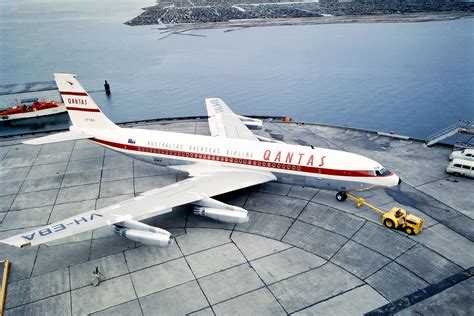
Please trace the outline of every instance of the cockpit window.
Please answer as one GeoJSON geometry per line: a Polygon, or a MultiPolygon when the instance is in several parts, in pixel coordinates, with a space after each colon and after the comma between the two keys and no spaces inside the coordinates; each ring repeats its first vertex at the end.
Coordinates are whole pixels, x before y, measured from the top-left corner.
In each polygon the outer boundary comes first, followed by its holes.
{"type": "Polygon", "coordinates": [[[387,176],[391,174],[391,173],[388,169],[384,168],[380,168],[382,169],[376,171],[377,175],[383,176],[387,176]]]}

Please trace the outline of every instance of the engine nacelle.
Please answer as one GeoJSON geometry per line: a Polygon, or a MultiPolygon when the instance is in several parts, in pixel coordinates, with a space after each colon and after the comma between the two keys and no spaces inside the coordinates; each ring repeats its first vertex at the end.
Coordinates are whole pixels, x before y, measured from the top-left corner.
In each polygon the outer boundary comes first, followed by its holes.
{"type": "Polygon", "coordinates": [[[171,233],[167,232],[166,233],[160,232],[153,232],[133,229],[120,227],[118,227],[114,230],[116,234],[136,242],[139,242],[147,245],[161,247],[168,247],[173,244],[174,238],[171,233]]]}
{"type": "Polygon", "coordinates": [[[224,209],[212,208],[200,206],[195,206],[194,210],[194,214],[214,219],[220,221],[228,223],[239,224],[248,222],[249,218],[247,211],[243,210],[244,209],[238,210],[228,210],[224,209]]]}

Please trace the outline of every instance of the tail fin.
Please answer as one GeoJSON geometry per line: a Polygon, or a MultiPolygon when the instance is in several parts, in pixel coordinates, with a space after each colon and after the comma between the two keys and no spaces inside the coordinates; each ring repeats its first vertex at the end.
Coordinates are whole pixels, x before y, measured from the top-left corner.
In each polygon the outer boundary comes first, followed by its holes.
{"type": "Polygon", "coordinates": [[[100,109],[77,80],[75,75],[71,74],[59,74],[55,73],[54,75],[56,83],[65,104],[73,126],[77,128],[89,128],[112,129],[120,128],[116,125],[103,114],[100,109]]]}

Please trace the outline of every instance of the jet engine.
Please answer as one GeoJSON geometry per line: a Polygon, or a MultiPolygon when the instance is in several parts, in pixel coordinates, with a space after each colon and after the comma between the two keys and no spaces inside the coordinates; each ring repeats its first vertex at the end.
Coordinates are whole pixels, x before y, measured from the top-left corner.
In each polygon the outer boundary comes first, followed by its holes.
{"type": "Polygon", "coordinates": [[[139,242],[147,245],[161,247],[168,247],[172,245],[174,241],[173,235],[168,231],[132,220],[127,220],[116,224],[114,231],[117,235],[124,237],[133,241],[139,242]]]}
{"type": "Polygon", "coordinates": [[[219,221],[228,223],[239,224],[248,222],[249,218],[248,214],[246,210],[242,208],[226,204],[222,202],[209,198],[194,202],[195,205],[194,210],[194,214],[214,219],[219,221]]]}
{"type": "Polygon", "coordinates": [[[223,209],[209,208],[198,206],[194,207],[194,214],[214,219],[220,221],[224,222],[229,223],[239,224],[248,222],[249,218],[247,212],[232,211],[223,209]]]}

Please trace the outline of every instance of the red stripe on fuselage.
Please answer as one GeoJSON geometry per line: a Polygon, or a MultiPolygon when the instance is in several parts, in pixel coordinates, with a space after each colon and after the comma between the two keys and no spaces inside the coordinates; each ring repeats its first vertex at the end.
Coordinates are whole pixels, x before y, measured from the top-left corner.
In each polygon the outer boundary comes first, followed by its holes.
{"type": "Polygon", "coordinates": [[[81,96],[87,96],[89,95],[85,92],[76,92],[64,91],[60,91],[61,96],[62,95],[66,95],[81,96]]]}
{"type": "Polygon", "coordinates": [[[77,111],[92,112],[102,112],[99,109],[89,108],[70,107],[66,107],[68,111],[69,110],[77,111]]]}
{"type": "Polygon", "coordinates": [[[298,165],[251,159],[230,157],[211,154],[196,153],[178,150],[163,149],[150,147],[139,146],[131,144],[127,144],[117,143],[105,140],[94,138],[92,141],[116,148],[133,151],[170,156],[196,159],[201,160],[209,160],[229,164],[249,165],[250,166],[268,168],[278,170],[282,170],[304,172],[308,173],[329,175],[336,176],[359,177],[383,177],[378,175],[371,175],[368,170],[342,170],[298,165]]]}

